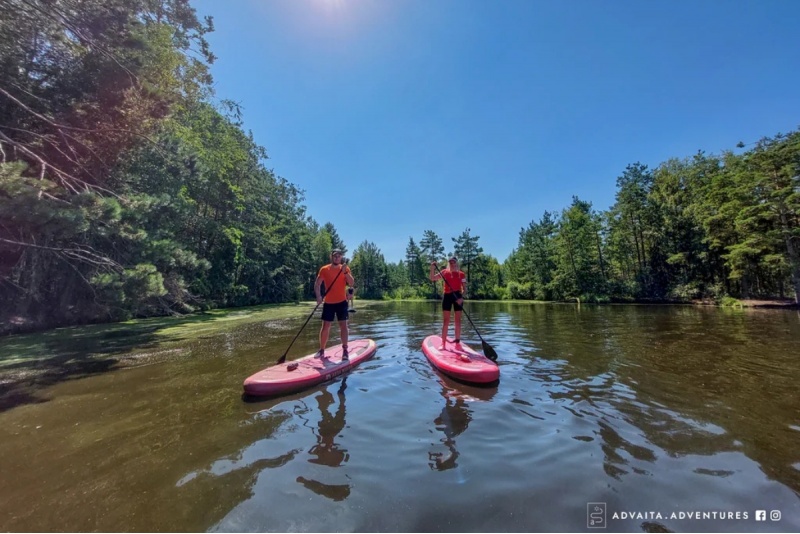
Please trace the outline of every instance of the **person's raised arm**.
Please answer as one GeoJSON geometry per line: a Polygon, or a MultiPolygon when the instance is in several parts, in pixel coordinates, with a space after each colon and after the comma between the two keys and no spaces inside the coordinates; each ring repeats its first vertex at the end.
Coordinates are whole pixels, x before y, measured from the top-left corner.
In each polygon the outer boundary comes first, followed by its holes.
{"type": "Polygon", "coordinates": [[[429,278],[432,282],[439,280],[441,278],[441,274],[439,272],[435,272],[435,268],[437,264],[434,260],[430,265],[429,278]]]}

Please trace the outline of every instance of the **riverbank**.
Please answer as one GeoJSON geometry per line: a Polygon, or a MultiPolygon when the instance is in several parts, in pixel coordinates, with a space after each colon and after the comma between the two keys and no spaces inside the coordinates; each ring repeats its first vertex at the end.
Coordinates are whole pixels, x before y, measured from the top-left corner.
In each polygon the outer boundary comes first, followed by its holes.
{"type": "MultiPolygon", "coordinates": [[[[49,328],[35,325],[17,316],[13,316],[3,324],[0,324],[0,341],[9,336],[18,336],[33,335],[73,328],[90,328],[107,329],[113,331],[120,327],[147,328],[180,324],[184,328],[193,324],[204,323],[211,319],[234,320],[242,320],[266,310],[288,310],[316,305],[312,300],[300,303],[271,304],[241,308],[228,308],[175,316],[164,316],[136,319],[115,323],[84,324],[49,328]]],[[[627,300],[613,299],[608,302],[576,302],[577,299],[565,301],[544,301],[518,300],[496,301],[501,302],[549,303],[616,304],[649,305],[690,305],[747,308],[800,309],[799,305],[792,299],[752,299],[740,300],[732,298],[722,302],[711,299],[698,299],[687,301],[631,299],[627,300]]],[[[427,299],[400,299],[397,301],[423,301],[427,299]]],[[[0,344],[0,358],[3,357],[2,344],[0,344]]],[[[359,303],[371,302],[366,300],[358,300],[359,303]]],[[[496,302],[491,300],[479,302],[496,302]]]]}
{"type": "Polygon", "coordinates": [[[747,300],[731,299],[726,303],[721,303],[708,299],[704,300],[694,300],[691,304],[698,305],[724,307],[755,308],[767,308],[790,309],[800,309],[800,306],[792,299],[745,299],[747,300]]]}
{"type": "MultiPolygon", "coordinates": [[[[48,361],[90,357],[111,354],[123,355],[132,348],[144,346],[155,351],[169,350],[170,344],[191,339],[204,339],[225,331],[234,325],[241,326],[250,323],[262,323],[266,327],[282,321],[307,316],[315,306],[315,302],[273,304],[243,308],[233,308],[208,311],[180,316],[156,317],[112,323],[63,327],[45,331],[13,335],[0,338],[0,372],[22,365],[33,360],[48,361]]],[[[130,356],[140,361],[143,357],[142,353],[130,356]]]]}
{"type": "Polygon", "coordinates": [[[315,306],[315,301],[285,304],[275,304],[244,308],[216,310],[176,317],[159,317],[104,324],[64,327],[41,332],[7,336],[0,339],[0,409],[22,402],[39,387],[118,369],[146,365],[184,357],[194,348],[200,348],[234,328],[249,328],[267,340],[273,332],[287,330],[289,321],[294,329],[298,319],[307,317],[315,306]]]}

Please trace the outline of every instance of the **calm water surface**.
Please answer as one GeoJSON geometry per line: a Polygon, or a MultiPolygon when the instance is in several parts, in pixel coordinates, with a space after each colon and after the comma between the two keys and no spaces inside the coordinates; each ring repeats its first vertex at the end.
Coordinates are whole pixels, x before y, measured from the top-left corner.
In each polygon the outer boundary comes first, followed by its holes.
{"type": "MultiPolygon", "coordinates": [[[[500,356],[501,380],[494,388],[476,388],[446,379],[433,370],[419,348],[423,337],[437,331],[441,315],[435,303],[378,303],[362,308],[352,318],[351,337],[376,339],[377,355],[343,379],[288,397],[248,403],[240,394],[243,379],[281,356],[304,319],[236,326],[205,339],[186,339],[143,366],[100,368],[25,392],[0,409],[0,531],[588,531],[586,503],[605,503],[608,531],[800,531],[800,317],[796,311],[726,311],[713,308],[472,303],[469,312],[479,330],[500,356]],[[741,519],[687,519],[688,514],[738,514],[741,519]],[[767,521],[756,521],[756,509],[767,511],[767,521]]],[[[289,359],[315,351],[319,321],[313,320],[292,348],[289,359]]],[[[478,349],[481,343],[465,320],[463,338],[478,349]]],[[[127,354],[154,352],[159,349],[141,347],[127,354]]]]}

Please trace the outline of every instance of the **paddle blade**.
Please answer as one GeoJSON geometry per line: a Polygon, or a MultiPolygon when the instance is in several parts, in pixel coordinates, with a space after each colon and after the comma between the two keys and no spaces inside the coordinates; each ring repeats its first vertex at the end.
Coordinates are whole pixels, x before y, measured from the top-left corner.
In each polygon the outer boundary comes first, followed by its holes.
{"type": "Polygon", "coordinates": [[[482,340],[482,346],[485,356],[493,362],[497,360],[498,356],[495,350],[486,342],[482,340]]]}
{"type": "Polygon", "coordinates": [[[282,355],[276,363],[279,364],[281,364],[285,362],[287,354],[286,353],[282,355]]]}

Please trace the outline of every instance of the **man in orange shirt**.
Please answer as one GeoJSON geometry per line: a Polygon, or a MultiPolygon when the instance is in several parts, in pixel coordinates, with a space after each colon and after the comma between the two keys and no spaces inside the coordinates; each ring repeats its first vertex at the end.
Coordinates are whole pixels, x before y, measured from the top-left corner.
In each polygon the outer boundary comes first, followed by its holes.
{"type": "Polygon", "coordinates": [[[466,277],[464,273],[458,269],[457,257],[453,256],[448,260],[448,268],[435,273],[436,262],[431,263],[430,268],[429,279],[434,282],[440,279],[444,279],[444,294],[442,307],[443,311],[442,342],[441,350],[446,348],[447,333],[449,325],[451,309],[455,309],[455,343],[460,344],[461,322],[461,318],[463,307],[463,293],[466,292],[466,277]]]}
{"type": "Polygon", "coordinates": [[[349,268],[342,263],[342,250],[334,249],[331,254],[331,263],[320,268],[314,287],[318,305],[323,302],[323,298],[321,294],[321,286],[324,281],[326,290],[322,313],[322,325],[319,336],[320,348],[316,357],[324,357],[324,352],[328,339],[331,325],[335,316],[339,323],[343,350],[342,360],[348,359],[348,328],[347,324],[348,316],[348,305],[345,292],[347,286],[354,287],[354,281],[349,268]]]}

